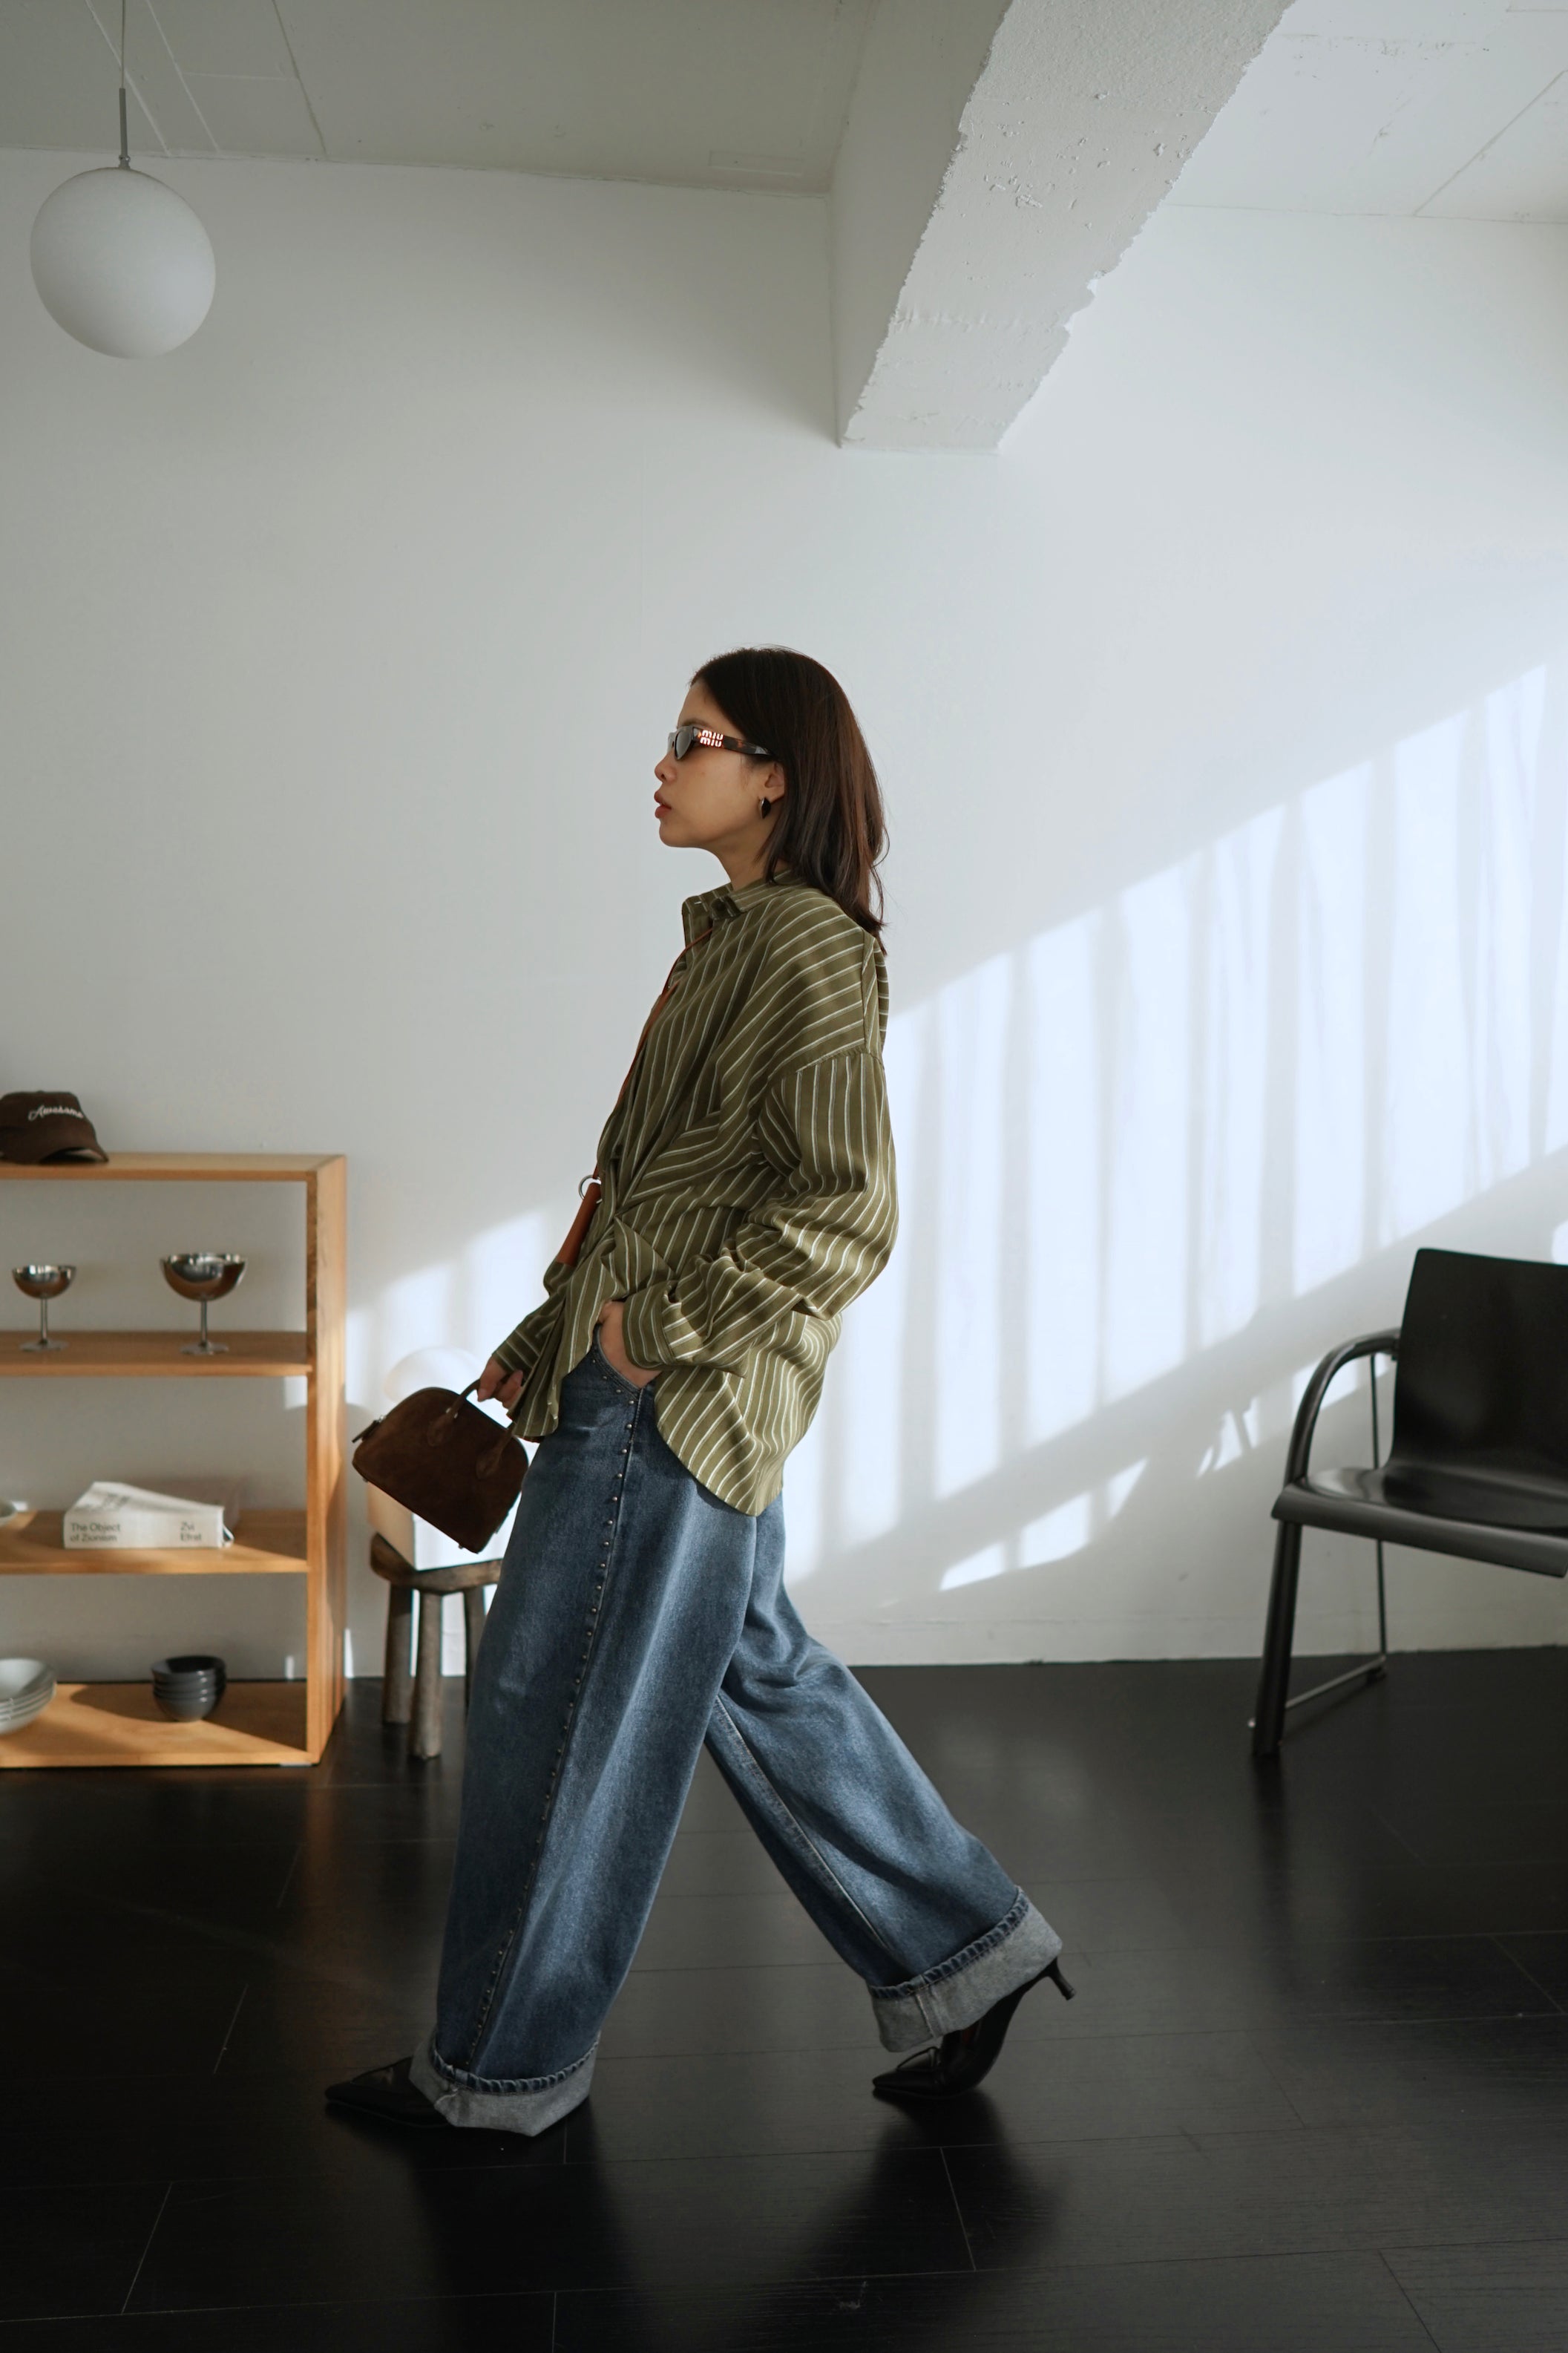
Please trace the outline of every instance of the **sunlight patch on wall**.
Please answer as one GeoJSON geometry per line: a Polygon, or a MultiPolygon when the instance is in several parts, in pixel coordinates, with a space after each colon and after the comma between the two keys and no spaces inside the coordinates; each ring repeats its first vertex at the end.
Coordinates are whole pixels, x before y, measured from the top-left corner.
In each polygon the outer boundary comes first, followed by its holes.
{"type": "Polygon", "coordinates": [[[1105,1482],[1104,1491],[1106,1519],[1113,1519],[1121,1513],[1147,1468],[1147,1458],[1143,1458],[1114,1474],[1105,1482]]]}
{"type": "Polygon", "coordinates": [[[416,1351],[445,1347],[461,1349],[481,1362],[542,1296],[542,1275],[560,1237],[548,1212],[534,1210],[484,1230],[452,1259],[419,1269],[386,1287],[373,1305],[352,1308],[347,1319],[346,1351],[347,1393],[355,1404],[384,1404],[385,1377],[394,1366],[416,1351]]]}
{"type": "Polygon", "coordinates": [[[1223,1469],[1254,1449],[1259,1441],[1262,1427],[1262,1399],[1256,1397],[1239,1415],[1234,1409],[1226,1410],[1221,1421],[1219,1435],[1199,1460],[1194,1476],[1201,1478],[1214,1471],[1223,1469]]]}
{"type": "Polygon", "coordinates": [[[1026,1525],[1012,1539],[987,1546],[944,1572],[938,1590],[947,1592],[969,1584],[994,1579],[1013,1570],[1047,1567],[1081,1553],[1122,1510],[1148,1465],[1142,1458],[1092,1488],[1084,1491],[1026,1525]]]}
{"type": "Polygon", "coordinates": [[[1103,1395],[1124,1396],[1183,1360],[1188,1346],[1188,1241],[1191,1093],[1192,861],[1184,861],[1121,893],[1110,914],[1113,950],[1102,1017],[1102,1099],[1107,1106],[1110,1145],[1103,1270],[1103,1395]]]}
{"type": "Polygon", "coordinates": [[[543,1296],[542,1276],[562,1238],[542,1211],[534,1209],[487,1230],[468,1244],[463,1257],[459,1321],[462,1327],[452,1338],[484,1359],[543,1296]]]}
{"type": "Polygon", "coordinates": [[[1025,1438],[1036,1443],[1080,1420],[1093,1409],[1100,1381],[1100,1217],[1101,1140],[1096,977],[1105,920],[1098,911],[1031,941],[1023,954],[1029,1029],[1025,1080],[1027,1104],[1026,1214],[1024,1223],[1026,1346],[1025,1438]]]}
{"type": "MultiPolygon", "coordinates": [[[[1092,1493],[1087,1490],[1026,1525],[1019,1536],[1018,1565],[1025,1567],[1046,1565],[1070,1556],[1089,1545],[1092,1532],[1092,1493]]],[[[942,1578],[942,1589],[947,1589],[948,1578],[942,1578]]]]}
{"type": "Polygon", "coordinates": [[[938,1155],[939,1224],[944,1242],[936,1261],[936,1493],[945,1496],[995,1468],[1001,1459],[1001,1326],[1004,1282],[1002,1214],[1012,957],[998,955],[942,990],[936,1002],[941,1113],[938,1155]]]}
{"type": "Polygon", "coordinates": [[[1372,770],[1368,763],[1310,789],[1300,801],[1299,906],[1294,978],[1296,990],[1292,1285],[1297,1296],[1355,1264],[1364,1253],[1366,1216],[1366,1042],[1363,1025],[1367,929],[1366,857],[1372,770]]]}
{"type": "Polygon", "coordinates": [[[376,1370],[382,1378],[393,1364],[415,1350],[455,1338],[455,1309],[458,1293],[455,1267],[449,1263],[428,1266],[391,1284],[381,1295],[376,1338],[380,1361],[376,1370]]]}
{"type": "MultiPolygon", "coordinates": [[[[935,1502],[973,1493],[1019,1455],[1054,1443],[1253,1323],[1261,1310],[1302,1297],[1568,1142],[1568,966],[1563,933],[1566,822],[1562,778],[1543,759],[1546,672],[1540,669],[1227,831],[1203,848],[949,984],[892,1022],[888,1047],[905,1218],[893,1267],[848,1320],[814,1559],[869,1543],[935,1502]]],[[[1090,1543],[1120,1505],[1108,1486],[1037,1498],[1028,1519],[974,1551],[943,1574],[943,1591],[1068,1556],[1090,1543]]],[[[1219,1407],[1212,1442],[1181,1467],[1185,1479],[1227,1468],[1289,1419],[1312,1366],[1282,1369],[1245,1409],[1219,1407]]]]}
{"type": "Polygon", "coordinates": [[[1005,1574],[1008,1567],[1007,1549],[1003,1544],[994,1544],[949,1568],[942,1577],[939,1589],[944,1592],[957,1589],[974,1583],[988,1581],[1005,1574]]]}
{"type": "MultiPolygon", "coordinates": [[[[847,1316],[834,1370],[837,1421],[837,1526],[845,1541],[866,1542],[898,1525],[903,1509],[910,1255],[895,1251],[891,1264],[847,1316]]],[[[919,1134],[924,1107],[923,1092],[931,1023],[930,1008],[923,1008],[889,1025],[885,1054],[889,1103],[894,1119],[903,1133],[919,1134]]],[[[900,1219],[917,1223],[923,1212],[921,1162],[916,1153],[900,1170],[900,1219]]]]}
{"type": "Polygon", "coordinates": [[[1394,844],[1389,873],[1391,894],[1389,1016],[1382,1145],[1385,1168],[1375,1240],[1384,1244],[1436,1219],[1464,1198],[1471,1153],[1468,1090],[1463,1082],[1468,1041],[1460,927],[1459,769],[1463,723],[1451,719],[1397,746],[1394,760],[1394,844]]]}
{"type": "Polygon", "coordinates": [[[1193,888],[1200,940],[1202,1000],[1197,1029],[1203,1050],[1195,1118],[1201,1133],[1199,1192],[1195,1208],[1195,1344],[1205,1347],[1244,1327],[1257,1311],[1262,1293],[1268,1105],[1271,922],[1283,814],[1273,808],[1224,838],[1198,864],[1193,888]]]}

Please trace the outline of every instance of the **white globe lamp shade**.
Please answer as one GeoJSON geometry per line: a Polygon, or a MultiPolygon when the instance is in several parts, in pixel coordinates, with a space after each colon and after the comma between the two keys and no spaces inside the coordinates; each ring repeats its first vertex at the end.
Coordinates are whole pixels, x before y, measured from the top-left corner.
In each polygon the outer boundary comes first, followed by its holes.
{"type": "Polygon", "coordinates": [[[62,184],[46,200],[36,219],[30,243],[34,280],[47,311],[67,332],[89,348],[114,356],[142,359],[164,354],[188,341],[207,316],[216,287],[216,262],[210,240],[197,216],[172,189],[150,175],[126,167],[108,167],[81,174],[62,184]]]}

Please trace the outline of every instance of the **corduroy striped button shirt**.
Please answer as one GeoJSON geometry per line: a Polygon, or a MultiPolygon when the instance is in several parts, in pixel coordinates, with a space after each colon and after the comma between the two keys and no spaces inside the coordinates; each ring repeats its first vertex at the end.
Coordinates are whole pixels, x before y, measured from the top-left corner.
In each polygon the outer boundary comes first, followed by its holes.
{"type": "Polygon", "coordinates": [[[886,1264],[897,1229],[895,1169],[881,1057],[889,998],[879,944],[822,892],[787,874],[736,891],[724,886],[684,902],[685,949],[599,1144],[600,1200],[573,1270],[555,1260],[545,1274],[546,1300],[495,1352],[505,1366],[527,1374],[513,1426],[527,1438],[555,1429],[561,1381],[588,1352],[604,1303],[624,1297],[626,1348],[633,1362],[659,1373],[653,1393],[659,1433],[700,1483],[738,1510],[756,1515],[780,1493],[784,1460],[810,1424],[844,1310],[886,1264]]]}

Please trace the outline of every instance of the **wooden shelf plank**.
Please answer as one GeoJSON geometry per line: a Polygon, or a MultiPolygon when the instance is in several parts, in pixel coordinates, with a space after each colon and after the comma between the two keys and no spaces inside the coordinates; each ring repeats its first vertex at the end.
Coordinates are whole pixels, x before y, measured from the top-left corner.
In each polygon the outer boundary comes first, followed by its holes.
{"type": "Polygon", "coordinates": [[[306,1746],[306,1687],[303,1683],[231,1683],[213,1716],[193,1723],[174,1723],[158,1714],[150,1683],[60,1684],[51,1705],[21,1730],[0,1737],[0,1769],[37,1767],[305,1766],[313,1761],[306,1746]]]}
{"type": "Polygon", "coordinates": [[[300,1182],[331,1166],[340,1155],[116,1153],[105,1163],[58,1161],[34,1165],[0,1161],[0,1181],[54,1181],[100,1183],[121,1181],[159,1181],[300,1182]]]}
{"type": "Polygon", "coordinates": [[[57,1352],[27,1354],[22,1344],[37,1335],[35,1330],[0,1331],[0,1377],[240,1377],[298,1375],[310,1369],[309,1337],[302,1332],[212,1331],[214,1339],[224,1341],[226,1353],[204,1356],[184,1353],[193,1337],[194,1326],[149,1332],[56,1331],[63,1345],[57,1352]]]}
{"type": "Polygon", "coordinates": [[[308,1568],[305,1513],[297,1509],[243,1512],[238,1516],[234,1545],[217,1551],[202,1548],[118,1548],[67,1549],[62,1543],[63,1514],[36,1510],[0,1524],[0,1575],[184,1575],[301,1573],[308,1568]]]}

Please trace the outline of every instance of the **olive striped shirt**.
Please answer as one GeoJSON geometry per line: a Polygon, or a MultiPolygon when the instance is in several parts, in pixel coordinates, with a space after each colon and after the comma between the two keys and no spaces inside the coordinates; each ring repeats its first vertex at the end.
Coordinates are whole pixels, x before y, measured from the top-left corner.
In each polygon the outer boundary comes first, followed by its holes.
{"type": "Polygon", "coordinates": [[[684,902],[686,946],[600,1141],[598,1172],[604,1190],[573,1270],[554,1260],[545,1274],[546,1299],[495,1352],[507,1369],[527,1374],[513,1424],[524,1437],[543,1437],[557,1425],[560,1383],[590,1349],[600,1311],[610,1298],[625,1298],[625,1344],[632,1362],[659,1373],[653,1393],[659,1434],[700,1483],[735,1509],[755,1515],[779,1493],[785,1458],[810,1425],[844,1309],[886,1264],[897,1229],[895,1171],[881,1055],[889,1000],[879,944],[826,896],[787,873],[736,891],[726,885],[684,902]]]}

